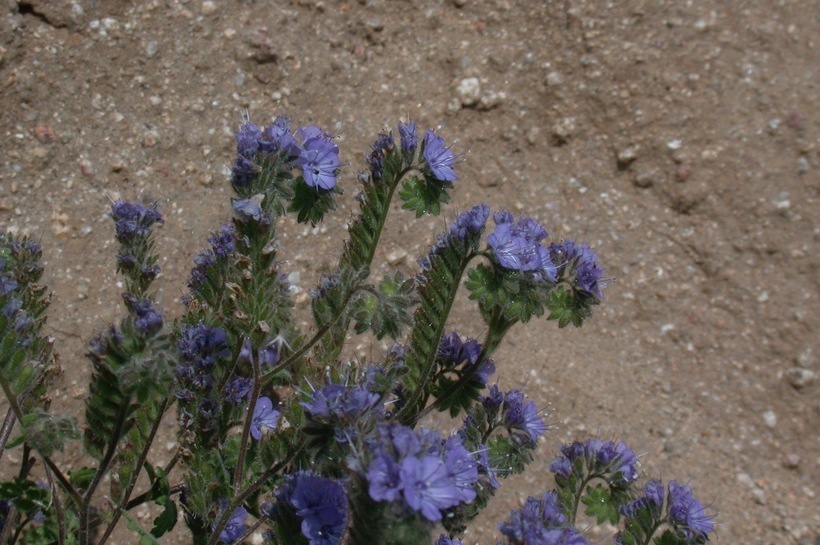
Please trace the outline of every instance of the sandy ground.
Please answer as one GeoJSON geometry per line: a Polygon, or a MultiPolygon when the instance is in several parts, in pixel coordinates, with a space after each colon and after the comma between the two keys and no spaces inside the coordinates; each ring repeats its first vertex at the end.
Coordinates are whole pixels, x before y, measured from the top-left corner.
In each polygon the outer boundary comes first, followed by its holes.
{"type": "MultiPolygon", "coordinates": [[[[317,229],[289,226],[282,247],[305,293],[334,262],[355,204],[356,174],[376,133],[408,113],[422,128],[436,127],[465,156],[453,205],[440,218],[417,221],[397,210],[385,235],[381,273],[397,268],[413,272],[416,258],[458,212],[479,202],[534,216],[557,238],[573,237],[594,246],[613,281],[597,314],[579,331],[561,331],[544,320],[516,329],[496,357],[501,386],[525,388],[559,426],[544,443],[530,472],[508,484],[464,542],[495,543],[496,523],[521,501],[551,485],[546,466],[561,442],[595,435],[626,440],[643,458],[645,474],[687,482],[718,515],[720,543],[813,545],[820,542],[820,451],[818,218],[819,7],[811,1],[630,2],[505,0],[363,1],[5,0],[0,11],[0,227],[33,235],[43,242],[48,283],[55,295],[49,322],[66,372],[52,408],[81,415],[88,371],[83,348],[93,333],[118,316],[119,288],[115,275],[112,225],[106,216],[110,195],[157,200],[168,221],[160,234],[163,273],[158,294],[169,317],[178,316],[192,257],[205,245],[207,234],[229,217],[227,172],[242,111],[264,124],[279,113],[338,132],[346,168],[339,184],[346,191],[338,212],[317,229]]],[[[460,303],[452,324],[465,334],[481,335],[474,307],[460,303]]],[[[171,457],[174,434],[169,422],[154,463],[171,457]]],[[[612,542],[605,531],[588,533],[595,542],[612,542]]],[[[76,453],[67,454],[66,467],[82,463],[76,453]]]]}

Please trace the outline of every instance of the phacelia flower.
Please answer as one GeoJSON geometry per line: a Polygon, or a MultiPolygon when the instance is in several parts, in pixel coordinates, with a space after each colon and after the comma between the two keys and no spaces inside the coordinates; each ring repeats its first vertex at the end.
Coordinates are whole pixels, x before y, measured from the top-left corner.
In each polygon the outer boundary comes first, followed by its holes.
{"type": "Polygon", "coordinates": [[[259,141],[259,147],[260,151],[277,155],[285,162],[289,162],[298,156],[300,152],[298,144],[290,129],[290,119],[280,116],[274,120],[273,124],[265,128],[259,141]]]}
{"type": "Polygon", "coordinates": [[[398,125],[398,129],[400,137],[400,143],[402,152],[411,158],[415,152],[418,142],[418,138],[416,132],[416,126],[414,122],[410,121],[406,124],[399,122],[398,125]]]}
{"type": "Polygon", "coordinates": [[[549,251],[552,261],[558,266],[562,278],[568,281],[581,290],[599,298],[603,296],[601,290],[603,269],[597,262],[597,255],[585,244],[578,244],[570,240],[566,240],[558,244],[550,244],[549,251]]]}
{"type": "Polygon", "coordinates": [[[237,153],[242,157],[252,158],[259,149],[259,143],[262,133],[257,124],[251,122],[247,122],[240,125],[240,130],[236,133],[237,149],[237,153]]]}
{"type": "Polygon", "coordinates": [[[566,528],[567,518],[560,508],[558,502],[558,498],[555,492],[547,492],[540,498],[529,497],[524,505],[519,509],[511,512],[509,519],[499,525],[500,532],[508,539],[508,543],[512,545],[576,545],[587,544],[586,540],[571,527],[566,528]]]}
{"type": "Polygon", "coordinates": [[[505,394],[503,407],[504,423],[509,430],[523,432],[523,437],[531,443],[535,443],[539,437],[545,433],[548,428],[540,416],[537,407],[533,401],[524,402],[524,394],[520,390],[514,389],[505,394]]]}
{"type": "Polygon", "coordinates": [[[251,436],[256,440],[260,440],[264,434],[275,429],[278,423],[280,415],[279,411],[273,409],[271,400],[267,397],[260,397],[257,401],[254,411],[250,429],[251,436]]]}
{"type": "Polygon", "coordinates": [[[253,385],[253,380],[249,378],[238,376],[233,376],[227,383],[224,388],[225,400],[230,403],[240,403],[249,396],[253,385]]]}
{"type": "Polygon", "coordinates": [[[213,372],[217,362],[231,355],[226,332],[218,327],[212,327],[202,323],[195,326],[189,326],[183,329],[178,344],[180,359],[176,372],[184,386],[192,390],[207,392],[213,387],[214,379],[213,372]]]}
{"type": "Polygon", "coordinates": [[[257,223],[269,221],[261,204],[264,198],[264,194],[258,194],[246,199],[233,199],[231,202],[236,217],[243,223],[257,223]]]}
{"type": "Polygon", "coordinates": [[[455,181],[458,177],[453,168],[454,164],[457,162],[457,158],[451,148],[447,147],[446,142],[432,130],[427,130],[423,144],[423,150],[422,154],[429,172],[435,179],[442,181],[455,181]]]}
{"type": "Polygon", "coordinates": [[[455,368],[465,363],[464,372],[478,364],[478,368],[474,372],[473,378],[485,385],[489,378],[495,371],[495,364],[490,358],[484,358],[479,364],[478,360],[482,349],[482,345],[473,339],[469,339],[463,340],[456,332],[451,332],[444,335],[439,346],[439,356],[450,362],[455,368]]]}
{"type": "Polygon", "coordinates": [[[524,218],[516,222],[510,213],[504,211],[494,214],[494,220],[497,225],[493,232],[488,236],[487,242],[492,249],[500,265],[506,269],[536,273],[538,279],[554,282],[557,278],[557,269],[553,263],[548,249],[540,243],[548,236],[547,231],[536,221],[530,218],[524,218]]]}
{"type": "Polygon", "coordinates": [[[382,177],[382,172],[385,158],[394,148],[394,142],[392,132],[380,133],[372,148],[371,153],[365,158],[370,166],[371,175],[374,180],[380,180],[382,177]]]}
{"type": "Polygon", "coordinates": [[[589,471],[593,473],[604,474],[612,483],[623,482],[631,482],[638,478],[639,460],[632,450],[623,442],[603,441],[596,439],[590,439],[584,443],[577,441],[561,447],[562,454],[552,461],[549,467],[552,472],[561,477],[567,478],[571,472],[576,460],[583,459],[589,471]]]}
{"type": "Polygon", "coordinates": [[[341,541],[346,527],[347,507],[346,493],[342,485],[336,481],[312,475],[308,472],[300,472],[289,476],[284,484],[276,492],[278,502],[292,509],[301,520],[301,532],[308,540],[310,545],[338,545],[341,541]]]}
{"type": "Polygon", "coordinates": [[[161,215],[156,209],[156,206],[146,207],[139,204],[131,203],[123,201],[114,201],[111,207],[111,215],[116,224],[116,232],[118,241],[125,243],[136,237],[146,237],[151,234],[153,225],[165,223],[161,215]]]}
{"type": "MultiPolygon", "coordinates": [[[[248,511],[243,507],[240,506],[234,510],[228,522],[220,533],[219,540],[222,543],[231,544],[241,537],[249,529],[245,521],[248,515],[248,511]]],[[[227,501],[223,499],[219,501],[223,511],[227,506],[227,501]]]]}
{"type": "Polygon", "coordinates": [[[485,204],[481,204],[476,206],[469,210],[460,214],[456,220],[451,224],[449,232],[451,236],[463,241],[469,236],[478,236],[483,229],[489,216],[490,208],[485,204]]]}
{"type": "Polygon", "coordinates": [[[301,167],[304,179],[308,186],[328,190],[336,186],[336,174],[341,165],[339,157],[339,149],[332,139],[313,126],[304,128],[300,131],[304,139],[302,149],[297,162],[301,167]]]}
{"type": "Polygon", "coordinates": [[[401,462],[401,477],[404,498],[409,506],[414,510],[421,513],[424,517],[431,521],[441,520],[443,510],[461,503],[460,494],[448,474],[447,468],[440,457],[427,455],[421,458],[407,457],[401,462]]]}
{"type": "Polygon", "coordinates": [[[714,530],[713,517],[708,514],[701,502],[694,497],[690,488],[671,480],[668,486],[668,504],[667,508],[669,519],[673,526],[680,531],[689,539],[698,538],[708,541],[708,534],[714,530]]]}
{"type": "Polygon", "coordinates": [[[441,534],[437,540],[434,545],[462,545],[462,541],[457,539],[453,539],[443,534],[441,534]]]}
{"type": "Polygon", "coordinates": [[[124,293],[123,297],[126,304],[135,315],[134,322],[135,329],[144,337],[149,337],[161,330],[163,323],[162,317],[155,309],[150,299],[138,299],[133,295],[129,293],[124,293]]]}

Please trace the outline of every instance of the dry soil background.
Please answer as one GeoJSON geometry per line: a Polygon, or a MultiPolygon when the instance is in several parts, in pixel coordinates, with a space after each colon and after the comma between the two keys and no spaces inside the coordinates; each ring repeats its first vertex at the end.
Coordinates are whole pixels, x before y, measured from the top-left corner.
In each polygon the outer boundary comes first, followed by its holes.
{"type": "MultiPolygon", "coordinates": [[[[160,233],[163,271],[159,295],[170,317],[177,316],[191,260],[211,230],[229,218],[227,169],[243,109],[261,124],[280,113],[339,132],[346,167],[340,183],[346,193],[339,211],[318,229],[291,228],[283,249],[305,293],[338,254],[345,223],[355,210],[356,173],[376,132],[408,112],[421,128],[435,127],[468,158],[460,167],[454,204],[442,217],[413,223],[408,215],[397,213],[385,238],[383,270],[415,268],[414,259],[457,212],[480,201],[535,216],[557,237],[572,236],[594,246],[613,281],[596,316],[580,330],[563,332],[544,320],[516,330],[497,356],[499,382],[505,387],[523,386],[558,424],[528,475],[506,485],[491,512],[468,534],[465,543],[496,541],[495,523],[520,501],[549,485],[546,466],[560,442],[597,435],[621,438],[643,453],[647,475],[685,481],[718,513],[720,543],[820,544],[820,386],[818,226],[818,85],[820,9],[812,0],[724,1],[349,0],[251,1],[4,0],[0,20],[0,227],[41,238],[54,301],[49,322],[66,372],[52,407],[81,414],[88,368],[82,350],[94,332],[118,316],[119,290],[114,272],[112,224],[106,217],[109,195],[157,200],[168,221],[160,233]]],[[[454,317],[454,326],[475,337],[482,333],[468,303],[454,317]]],[[[173,434],[169,424],[156,461],[171,457],[173,434]]],[[[611,542],[607,533],[589,533],[594,542],[611,542]]]]}

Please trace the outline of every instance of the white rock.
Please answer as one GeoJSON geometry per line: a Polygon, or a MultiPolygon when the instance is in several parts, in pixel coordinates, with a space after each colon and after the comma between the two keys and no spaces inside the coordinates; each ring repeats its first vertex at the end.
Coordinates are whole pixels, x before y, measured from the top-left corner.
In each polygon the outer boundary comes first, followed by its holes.
{"type": "Polygon", "coordinates": [[[481,92],[479,79],[476,76],[462,79],[457,88],[456,93],[462,106],[466,107],[476,105],[481,98],[481,92]]]}

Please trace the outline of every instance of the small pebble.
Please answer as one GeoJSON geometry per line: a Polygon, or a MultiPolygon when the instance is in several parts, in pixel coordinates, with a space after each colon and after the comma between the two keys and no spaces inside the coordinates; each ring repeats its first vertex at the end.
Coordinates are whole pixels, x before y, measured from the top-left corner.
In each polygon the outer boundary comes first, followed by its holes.
{"type": "Polygon", "coordinates": [[[204,0],[201,6],[201,11],[203,15],[208,15],[213,14],[217,9],[217,5],[215,1],[209,0],[204,0]]]}
{"type": "Polygon", "coordinates": [[[564,77],[561,73],[553,71],[547,74],[546,81],[547,85],[553,87],[561,85],[564,81],[564,77]]]}
{"type": "Polygon", "coordinates": [[[35,137],[41,144],[48,144],[52,143],[57,140],[56,134],[51,126],[47,124],[40,124],[35,127],[34,131],[35,137]]]}
{"type": "Polygon", "coordinates": [[[651,170],[638,173],[633,180],[633,184],[637,187],[642,188],[648,188],[654,185],[657,179],[659,174],[657,170],[651,170]]]}
{"type": "Polygon", "coordinates": [[[467,107],[472,106],[477,104],[481,98],[481,92],[479,79],[476,77],[470,77],[461,80],[456,90],[456,93],[462,106],[467,107]]]}
{"type": "Polygon", "coordinates": [[[633,146],[629,146],[617,152],[617,160],[619,168],[625,168],[637,159],[637,148],[633,146]]]}
{"type": "Polygon", "coordinates": [[[775,427],[777,423],[777,417],[773,411],[770,410],[763,413],[763,418],[767,426],[771,428],[775,427]]]}
{"type": "Polygon", "coordinates": [[[788,469],[795,469],[799,466],[800,462],[800,458],[798,454],[794,453],[789,453],[784,457],[783,462],[783,466],[788,469]]]}
{"type": "Polygon", "coordinates": [[[816,378],[816,373],[809,369],[798,367],[794,367],[787,370],[785,374],[790,385],[794,388],[800,390],[805,388],[813,383],[816,378]]]}

